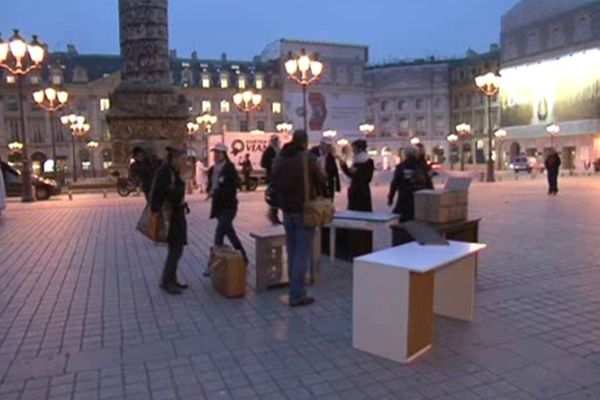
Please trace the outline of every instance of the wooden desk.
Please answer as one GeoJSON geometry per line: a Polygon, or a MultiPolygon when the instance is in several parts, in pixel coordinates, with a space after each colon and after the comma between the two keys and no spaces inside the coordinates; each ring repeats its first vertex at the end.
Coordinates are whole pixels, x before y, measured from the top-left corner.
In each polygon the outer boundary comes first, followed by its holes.
{"type": "Polygon", "coordinates": [[[372,232],[372,250],[376,251],[390,247],[392,244],[392,236],[389,227],[398,221],[398,215],[385,212],[340,211],[335,213],[333,220],[327,227],[329,228],[329,252],[331,266],[335,260],[336,238],[336,229],[341,228],[361,230],[368,230],[372,232]]]}
{"type": "Polygon", "coordinates": [[[353,282],[353,346],[357,349],[400,362],[409,362],[425,352],[431,347],[433,340],[433,319],[436,314],[471,322],[473,317],[475,282],[475,268],[477,264],[477,253],[484,249],[487,245],[481,244],[450,241],[448,245],[432,246],[423,246],[413,242],[360,257],[354,259],[353,282]]]}

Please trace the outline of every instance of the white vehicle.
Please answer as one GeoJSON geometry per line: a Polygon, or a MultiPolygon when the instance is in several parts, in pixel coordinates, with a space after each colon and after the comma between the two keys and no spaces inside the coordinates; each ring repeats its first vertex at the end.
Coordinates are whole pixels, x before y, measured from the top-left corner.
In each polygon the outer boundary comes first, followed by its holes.
{"type": "Polygon", "coordinates": [[[509,164],[509,168],[516,173],[520,172],[524,172],[531,173],[537,161],[534,157],[529,157],[522,155],[515,157],[514,161],[509,164]]]}

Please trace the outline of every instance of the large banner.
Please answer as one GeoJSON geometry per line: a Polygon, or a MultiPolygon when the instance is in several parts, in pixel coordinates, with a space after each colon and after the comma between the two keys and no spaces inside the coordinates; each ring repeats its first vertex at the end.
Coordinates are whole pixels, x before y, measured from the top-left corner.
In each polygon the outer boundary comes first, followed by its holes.
{"type": "Polygon", "coordinates": [[[502,79],[501,90],[502,126],[537,125],[555,122],[591,119],[600,118],[599,102],[600,54],[600,49],[591,49],[586,51],[566,55],[557,59],[503,69],[501,73],[502,79]]]}
{"type": "MultiPolygon", "coordinates": [[[[254,170],[261,170],[260,161],[263,153],[269,145],[269,139],[273,133],[255,134],[247,132],[227,132],[222,135],[213,135],[209,136],[209,150],[217,143],[224,142],[228,148],[228,156],[233,163],[239,168],[241,163],[244,159],[246,154],[250,154],[250,159],[254,170]]],[[[278,134],[280,138],[281,147],[291,139],[289,134],[278,134]]],[[[209,155],[209,165],[213,165],[213,156],[211,152],[209,155]]]]}
{"type": "MultiPolygon", "coordinates": [[[[307,122],[312,141],[316,141],[324,130],[331,129],[337,130],[340,136],[357,135],[359,125],[365,121],[365,99],[364,92],[340,91],[316,87],[312,91],[309,86],[307,97],[307,122]]],[[[303,128],[303,100],[301,91],[286,91],[284,96],[286,117],[296,128],[303,128]]]]}

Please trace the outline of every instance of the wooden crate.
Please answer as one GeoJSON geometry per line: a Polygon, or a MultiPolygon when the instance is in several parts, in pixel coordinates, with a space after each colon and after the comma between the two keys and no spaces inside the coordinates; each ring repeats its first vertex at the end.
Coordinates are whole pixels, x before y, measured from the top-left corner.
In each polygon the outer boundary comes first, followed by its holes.
{"type": "Polygon", "coordinates": [[[441,190],[422,190],[414,193],[415,209],[415,220],[432,223],[447,223],[457,221],[463,221],[467,219],[468,215],[468,192],[449,191],[441,190]]]}

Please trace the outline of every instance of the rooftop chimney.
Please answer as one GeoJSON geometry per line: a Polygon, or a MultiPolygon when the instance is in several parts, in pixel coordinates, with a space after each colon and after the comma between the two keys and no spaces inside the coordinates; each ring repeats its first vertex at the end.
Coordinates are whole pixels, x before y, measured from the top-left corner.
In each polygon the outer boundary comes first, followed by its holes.
{"type": "Polygon", "coordinates": [[[191,54],[191,59],[195,61],[196,60],[198,60],[198,55],[197,51],[193,51],[191,54]]]}
{"type": "Polygon", "coordinates": [[[68,44],[67,47],[67,53],[71,55],[76,55],[78,54],[76,48],[74,44],[68,44]]]}
{"type": "Polygon", "coordinates": [[[224,51],[221,56],[221,61],[223,64],[227,62],[227,55],[224,51]]]}

